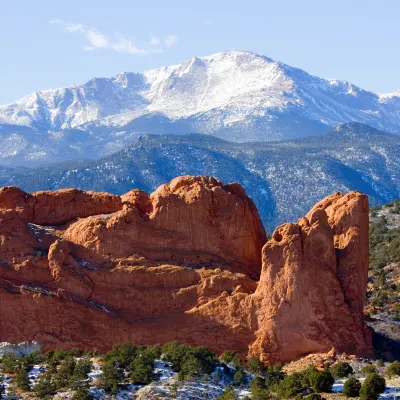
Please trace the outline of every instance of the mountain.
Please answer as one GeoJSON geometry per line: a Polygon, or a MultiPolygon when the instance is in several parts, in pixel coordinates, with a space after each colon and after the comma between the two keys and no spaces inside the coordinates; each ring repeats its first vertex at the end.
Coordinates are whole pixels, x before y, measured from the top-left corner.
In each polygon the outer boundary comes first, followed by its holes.
{"type": "Polygon", "coordinates": [[[6,167],[0,168],[0,185],[14,185],[28,191],[74,187],[87,190],[107,191],[118,195],[134,188],[151,191],[161,184],[179,175],[212,175],[224,182],[236,181],[243,185],[249,195],[255,202],[265,226],[269,230],[286,221],[294,221],[306,213],[315,202],[333,192],[359,190],[369,195],[371,205],[386,203],[400,196],[400,136],[380,131],[362,124],[354,123],[342,125],[322,136],[270,143],[234,143],[210,136],[197,134],[179,135],[147,135],[139,137],[126,149],[98,160],[76,160],[33,169],[6,167]]]}
{"type": "Polygon", "coordinates": [[[400,91],[383,95],[367,91],[345,81],[321,79],[302,70],[254,53],[242,51],[229,51],[202,57],[195,57],[181,64],[137,73],[121,73],[112,78],[95,78],[84,84],[65,88],[40,91],[29,95],[13,104],[0,106],[0,149],[0,163],[13,165],[34,164],[72,158],[102,156],[122,148],[139,133],[197,133],[210,134],[233,142],[265,141],[282,140],[320,134],[342,123],[356,121],[390,132],[400,132],[400,91]],[[46,141],[52,145],[46,147],[46,141]]]}

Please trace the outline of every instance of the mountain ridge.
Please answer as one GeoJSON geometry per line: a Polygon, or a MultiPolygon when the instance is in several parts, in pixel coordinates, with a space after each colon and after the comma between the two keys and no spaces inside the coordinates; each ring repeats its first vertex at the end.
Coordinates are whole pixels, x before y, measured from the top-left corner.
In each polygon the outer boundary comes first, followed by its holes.
{"type": "Polygon", "coordinates": [[[360,124],[346,124],[323,136],[284,141],[257,143],[240,143],[230,142],[208,135],[195,134],[181,135],[144,135],[135,139],[127,148],[98,160],[73,160],[32,169],[5,167],[0,168],[0,186],[13,185],[28,191],[51,190],[72,187],[87,190],[105,191],[118,194],[137,188],[150,192],[162,183],[180,175],[211,175],[225,182],[236,181],[243,185],[248,194],[255,202],[265,225],[269,230],[286,221],[295,221],[301,216],[317,201],[330,193],[341,191],[359,190],[369,195],[371,204],[384,204],[400,196],[400,136],[383,132],[360,124]]]}
{"type": "Polygon", "coordinates": [[[281,140],[320,134],[341,123],[350,122],[360,122],[391,132],[400,132],[400,91],[381,95],[363,89],[346,81],[319,78],[302,70],[257,54],[245,51],[227,51],[203,57],[194,57],[180,64],[158,68],[138,73],[120,73],[111,78],[94,78],[83,84],[33,93],[12,104],[0,106],[0,123],[9,126],[26,126],[46,132],[49,136],[55,129],[60,136],[65,130],[74,129],[96,137],[100,143],[110,132],[123,136],[125,132],[170,133],[188,133],[193,132],[210,134],[236,142],[281,140]]]}

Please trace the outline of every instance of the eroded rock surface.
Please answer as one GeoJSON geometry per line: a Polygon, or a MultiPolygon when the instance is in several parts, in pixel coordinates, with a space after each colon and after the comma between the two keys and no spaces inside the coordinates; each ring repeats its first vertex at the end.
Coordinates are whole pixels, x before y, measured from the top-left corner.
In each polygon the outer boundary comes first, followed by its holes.
{"type": "Polygon", "coordinates": [[[244,356],[256,354],[267,361],[292,360],[307,354],[328,352],[332,349],[364,354],[370,352],[370,339],[362,319],[363,302],[368,270],[368,200],[362,193],[336,194],[320,202],[296,224],[285,224],[278,227],[268,242],[255,206],[242,187],[236,183],[225,185],[214,178],[183,176],[163,185],[150,195],[140,190],[133,190],[120,197],[104,193],[82,192],[74,189],[28,194],[14,187],[0,189],[0,341],[17,342],[36,340],[46,349],[74,347],[108,349],[114,344],[129,341],[138,344],[164,343],[173,340],[208,346],[216,352],[234,348],[244,356]]]}

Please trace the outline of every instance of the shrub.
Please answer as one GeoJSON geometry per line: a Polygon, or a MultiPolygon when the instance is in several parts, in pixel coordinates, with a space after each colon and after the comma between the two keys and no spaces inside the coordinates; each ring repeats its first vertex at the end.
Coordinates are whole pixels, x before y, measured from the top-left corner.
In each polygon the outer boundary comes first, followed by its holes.
{"type": "Polygon", "coordinates": [[[91,400],[92,398],[88,389],[89,388],[83,387],[81,387],[76,390],[71,399],[72,400],[91,400]]]}
{"type": "Polygon", "coordinates": [[[3,356],[1,365],[2,367],[2,371],[5,373],[9,373],[11,374],[16,372],[18,365],[18,361],[16,357],[10,354],[7,354],[3,356]]]}
{"type": "Polygon", "coordinates": [[[28,370],[32,369],[35,364],[40,364],[44,362],[45,362],[46,359],[44,355],[39,351],[36,351],[29,354],[24,357],[22,362],[26,367],[28,370]]]}
{"type": "Polygon", "coordinates": [[[18,389],[22,390],[24,392],[30,391],[30,383],[27,369],[21,366],[17,371],[15,378],[15,383],[18,389]]]}
{"type": "Polygon", "coordinates": [[[241,369],[237,369],[233,377],[233,382],[234,386],[239,386],[243,384],[245,380],[245,374],[243,370],[241,369]]]}
{"type": "Polygon", "coordinates": [[[51,351],[47,352],[45,356],[47,360],[49,365],[53,366],[57,366],[69,355],[67,351],[63,350],[54,350],[56,351],[51,351]]]}
{"type": "Polygon", "coordinates": [[[254,400],[267,400],[271,399],[271,396],[268,390],[264,388],[253,388],[251,391],[251,399],[254,400]]]}
{"type": "Polygon", "coordinates": [[[216,400],[237,400],[238,398],[237,394],[236,393],[233,389],[232,387],[227,387],[222,395],[217,398],[216,400]]]}
{"type": "Polygon", "coordinates": [[[316,393],[313,393],[305,397],[306,400],[322,400],[322,398],[320,394],[316,393]]]}
{"type": "Polygon", "coordinates": [[[184,378],[195,378],[193,377],[204,375],[206,370],[204,367],[203,362],[199,359],[195,357],[191,356],[188,356],[183,363],[181,369],[180,373],[181,372],[184,378]]]}
{"type": "Polygon", "coordinates": [[[237,354],[235,351],[231,350],[226,350],[220,355],[219,359],[223,362],[227,364],[231,363],[233,359],[236,355],[237,354]]]}
{"type": "Polygon", "coordinates": [[[90,359],[86,358],[82,358],[76,362],[74,369],[73,374],[71,378],[71,382],[75,382],[87,379],[90,372],[92,368],[92,363],[90,359]]]}
{"type": "Polygon", "coordinates": [[[355,378],[349,378],[344,384],[344,390],[343,392],[346,397],[355,398],[353,397],[358,397],[360,393],[361,385],[360,381],[355,378]]]}
{"type": "Polygon", "coordinates": [[[276,385],[285,378],[286,374],[284,372],[276,371],[268,371],[267,373],[266,371],[265,382],[266,386],[267,386],[270,388],[276,385]]]}
{"type": "Polygon", "coordinates": [[[130,342],[118,345],[115,345],[112,350],[109,351],[103,358],[104,362],[108,363],[112,363],[122,368],[126,368],[133,360],[136,355],[136,349],[130,342]]]}
{"type": "Polygon", "coordinates": [[[119,389],[119,384],[123,378],[123,375],[121,370],[111,362],[106,362],[103,366],[102,373],[99,377],[99,386],[107,392],[114,394],[118,393],[119,389]]]}
{"type": "Polygon", "coordinates": [[[380,394],[384,392],[386,384],[385,379],[381,376],[375,373],[370,373],[365,380],[361,387],[360,392],[360,400],[376,400],[379,398],[380,394]]]}
{"type": "Polygon", "coordinates": [[[348,363],[344,362],[339,362],[335,364],[330,368],[330,371],[335,378],[343,378],[347,377],[353,373],[353,368],[348,363]]]}
{"type": "Polygon", "coordinates": [[[361,374],[364,376],[368,376],[370,374],[376,374],[376,367],[372,365],[365,365],[361,370],[361,374]]]}
{"type": "Polygon", "coordinates": [[[261,388],[262,389],[266,388],[265,381],[263,378],[259,377],[255,377],[255,378],[251,380],[250,385],[250,390],[257,388],[261,388]]]}
{"type": "Polygon", "coordinates": [[[155,344],[146,348],[144,352],[145,355],[153,360],[159,359],[161,357],[162,353],[162,348],[159,344],[155,344]]]}
{"type": "Polygon", "coordinates": [[[301,379],[304,387],[310,387],[312,386],[311,379],[311,375],[317,372],[318,372],[316,368],[313,364],[310,364],[306,369],[301,372],[300,373],[302,377],[301,379]]]}
{"type": "Polygon", "coordinates": [[[214,371],[216,363],[216,356],[205,346],[192,347],[175,342],[171,342],[163,346],[163,352],[167,361],[171,362],[174,370],[180,372],[181,379],[186,379],[184,377],[210,374],[214,371]]]}
{"type": "Polygon", "coordinates": [[[223,352],[220,357],[220,360],[227,364],[229,364],[235,367],[236,368],[241,368],[242,366],[242,362],[239,356],[235,351],[231,350],[227,350],[223,352]]]}
{"type": "Polygon", "coordinates": [[[303,379],[303,374],[296,372],[294,374],[288,375],[281,381],[277,387],[277,393],[279,398],[287,399],[294,397],[299,394],[303,392],[304,388],[303,379]]]}
{"type": "Polygon", "coordinates": [[[46,372],[46,373],[40,375],[36,384],[33,389],[37,397],[41,398],[45,398],[52,395],[56,393],[56,388],[52,379],[52,377],[50,373],[46,372]]]}
{"type": "Polygon", "coordinates": [[[177,342],[171,342],[166,344],[162,347],[162,351],[166,360],[172,363],[172,368],[176,371],[180,371],[185,357],[187,356],[190,350],[190,347],[184,344],[181,344],[177,342]]]}
{"type": "Polygon", "coordinates": [[[249,360],[246,367],[249,372],[254,373],[252,374],[264,375],[265,371],[265,367],[264,364],[256,357],[254,356],[249,359],[249,360]]]}
{"type": "Polygon", "coordinates": [[[61,388],[66,387],[68,386],[74,373],[75,369],[76,363],[73,357],[69,356],[63,360],[60,365],[54,377],[54,382],[57,388],[61,388]]]}
{"type": "Polygon", "coordinates": [[[400,376],[400,363],[399,361],[395,361],[387,367],[386,372],[387,376],[390,378],[394,377],[395,376],[400,376]]]}
{"type": "Polygon", "coordinates": [[[333,378],[331,373],[327,371],[314,371],[310,376],[310,382],[311,386],[315,392],[323,392],[328,393],[332,391],[332,387],[334,382],[334,378],[333,378]]]}
{"type": "Polygon", "coordinates": [[[132,384],[139,385],[144,385],[150,383],[154,379],[153,368],[153,364],[139,358],[132,363],[132,370],[130,373],[130,379],[132,384]]]}

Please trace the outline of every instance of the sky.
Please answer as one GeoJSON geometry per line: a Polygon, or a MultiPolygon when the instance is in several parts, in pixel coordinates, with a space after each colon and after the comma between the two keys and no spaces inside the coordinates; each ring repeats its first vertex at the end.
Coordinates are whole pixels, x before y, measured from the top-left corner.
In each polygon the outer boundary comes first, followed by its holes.
{"type": "Polygon", "coordinates": [[[34,91],[82,83],[94,77],[111,77],[120,72],[138,72],[157,67],[180,63],[194,56],[202,56],[226,50],[249,50],[303,69],[312,74],[326,78],[345,79],[368,90],[384,93],[400,89],[400,0],[225,0],[95,0],[16,0],[1,2],[0,29],[0,104],[10,103],[34,91]]]}

